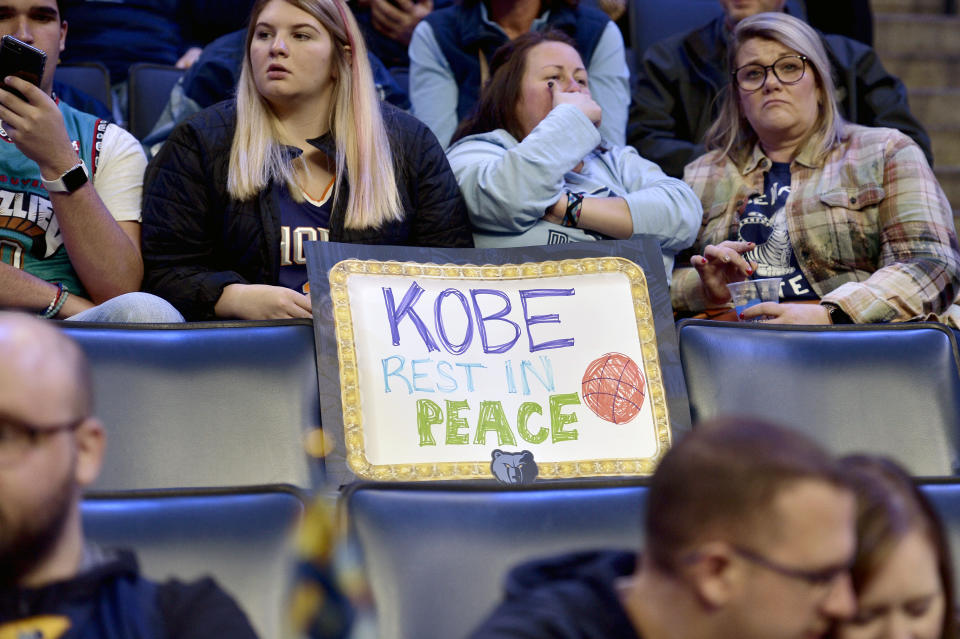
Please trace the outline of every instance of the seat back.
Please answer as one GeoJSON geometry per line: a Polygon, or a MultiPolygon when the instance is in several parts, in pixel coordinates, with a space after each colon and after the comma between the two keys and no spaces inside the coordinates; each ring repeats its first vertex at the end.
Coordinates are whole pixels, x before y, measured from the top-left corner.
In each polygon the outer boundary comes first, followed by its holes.
{"type": "Polygon", "coordinates": [[[418,637],[465,637],[491,610],[502,596],[504,579],[509,569],[519,562],[543,556],[577,550],[601,548],[639,549],[642,539],[642,518],[647,487],[638,484],[596,485],[573,487],[546,486],[527,490],[501,491],[456,486],[360,484],[347,491],[345,497],[352,529],[361,546],[376,605],[381,639],[410,639],[418,637]]]}
{"type": "Polygon", "coordinates": [[[642,68],[642,58],[647,48],[654,43],[671,36],[693,30],[707,23],[722,13],[722,8],[717,0],[673,0],[666,2],[655,0],[634,0],[629,3],[631,35],[631,47],[637,69],[642,68]]]}
{"type": "Polygon", "coordinates": [[[952,557],[954,575],[960,575],[960,479],[953,478],[948,480],[934,480],[928,479],[920,481],[920,487],[922,491],[936,509],[943,523],[952,557]]]}
{"type": "Polygon", "coordinates": [[[103,103],[108,109],[112,109],[112,100],[109,71],[103,64],[96,62],[85,62],[87,63],[61,64],[57,66],[54,79],[81,91],[103,103]]]}
{"type": "Polygon", "coordinates": [[[89,496],[82,502],[82,516],[87,537],[105,547],[129,548],[136,552],[144,575],[161,582],[172,577],[188,580],[210,575],[236,599],[261,637],[281,637],[282,616],[289,585],[290,559],[288,555],[290,533],[303,514],[304,504],[297,494],[281,487],[267,487],[239,492],[106,494],[89,496]]]}
{"type": "Polygon", "coordinates": [[[957,444],[960,425],[960,373],[957,366],[957,348],[951,332],[940,324],[903,324],[815,327],[784,327],[760,324],[683,320],[678,326],[680,353],[694,422],[726,414],[752,415],[799,428],[838,452],[873,452],[894,456],[916,475],[950,475],[957,469],[957,444]]]}
{"type": "Polygon", "coordinates": [[[128,128],[136,138],[143,139],[154,127],[169,99],[171,90],[186,71],[172,66],[145,63],[132,64],[129,71],[128,128]]]}
{"type": "Polygon", "coordinates": [[[318,386],[312,324],[309,319],[283,322],[249,322],[155,325],[100,325],[64,322],[63,327],[85,349],[92,367],[97,414],[104,422],[108,435],[108,455],[95,490],[119,490],[288,484],[308,489],[320,485],[323,464],[304,452],[304,435],[320,426],[318,386]]]}

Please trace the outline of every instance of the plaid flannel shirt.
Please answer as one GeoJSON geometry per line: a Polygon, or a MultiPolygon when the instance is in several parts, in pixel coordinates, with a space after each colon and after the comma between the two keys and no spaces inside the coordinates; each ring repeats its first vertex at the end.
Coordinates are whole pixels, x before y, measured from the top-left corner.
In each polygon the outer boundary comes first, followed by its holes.
{"type": "MultiPolygon", "coordinates": [[[[918,145],[897,130],[844,124],[841,143],[818,162],[807,148],[791,163],[791,190],[785,205],[789,238],[801,270],[821,300],[836,304],[857,323],[918,320],[941,320],[957,326],[960,310],[954,303],[960,290],[960,256],[950,205],[918,145]]],[[[700,254],[705,246],[737,238],[738,221],[750,197],[762,192],[765,174],[772,164],[757,143],[743,168],[738,168],[730,158],[714,150],[686,166],[684,178],[701,200],[705,212],[693,251],[700,254]]],[[[675,270],[670,295],[677,311],[697,311],[705,307],[700,279],[695,269],[688,266],[675,270]]]]}

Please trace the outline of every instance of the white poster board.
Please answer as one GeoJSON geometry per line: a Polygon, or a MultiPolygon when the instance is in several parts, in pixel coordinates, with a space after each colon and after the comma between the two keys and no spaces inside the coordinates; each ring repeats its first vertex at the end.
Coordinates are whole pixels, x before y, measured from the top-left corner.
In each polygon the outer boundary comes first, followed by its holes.
{"type": "Polygon", "coordinates": [[[547,262],[480,266],[422,264],[349,259],[338,262],[328,273],[338,352],[347,464],[359,478],[399,481],[490,478],[493,450],[532,452],[542,479],[650,474],[670,444],[669,419],[645,274],[635,262],[619,257],[594,257],[547,262]]]}

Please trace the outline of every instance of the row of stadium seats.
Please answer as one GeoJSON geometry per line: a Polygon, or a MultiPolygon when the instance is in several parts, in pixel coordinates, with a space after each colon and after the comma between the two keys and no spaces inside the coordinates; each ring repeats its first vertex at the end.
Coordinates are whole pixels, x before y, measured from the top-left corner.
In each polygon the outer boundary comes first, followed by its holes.
{"type": "MultiPolygon", "coordinates": [[[[463,637],[497,602],[507,570],[518,562],[551,554],[599,548],[638,549],[643,539],[641,523],[646,494],[645,484],[636,481],[606,484],[575,482],[509,490],[450,484],[355,484],[342,496],[350,516],[352,535],[362,550],[382,639],[408,639],[420,637],[463,637]]],[[[193,578],[210,573],[238,599],[262,637],[280,637],[285,598],[289,591],[289,536],[304,509],[298,494],[276,487],[265,487],[258,490],[189,492],[184,494],[142,493],[88,496],[83,505],[84,524],[90,537],[103,545],[135,548],[148,576],[193,578]]],[[[960,479],[922,479],[921,486],[943,517],[954,549],[960,544],[960,479]]],[[[954,558],[954,571],[960,570],[960,559],[954,558]]]]}
{"type": "MultiPolygon", "coordinates": [[[[92,362],[98,413],[109,432],[111,453],[96,490],[199,488],[286,484],[310,491],[322,486],[323,459],[305,454],[304,442],[321,427],[313,327],[309,320],[134,326],[65,324],[67,332],[83,346],[92,362]]],[[[687,320],[678,325],[680,355],[694,422],[730,412],[757,415],[805,430],[837,452],[857,450],[897,455],[915,475],[954,475],[960,455],[960,377],[955,333],[938,324],[903,324],[817,327],[794,327],[687,320]]]]}
{"type": "MultiPolygon", "coordinates": [[[[172,66],[144,63],[131,65],[129,73],[127,113],[123,114],[128,130],[138,139],[145,137],[153,128],[167,103],[172,89],[185,71],[172,66]]],[[[106,67],[99,63],[81,63],[72,65],[62,64],[57,67],[55,78],[58,81],[80,90],[103,103],[108,110],[113,110],[110,75],[106,67]]]]}
{"type": "MultiPolygon", "coordinates": [[[[82,345],[92,362],[97,410],[109,433],[105,470],[84,503],[84,521],[93,540],[137,549],[148,575],[189,577],[210,572],[236,595],[263,636],[278,636],[287,574],[288,533],[302,515],[306,499],[323,486],[323,457],[308,454],[320,426],[317,367],[311,321],[210,323],[149,326],[64,324],[64,329],[82,345]]],[[[804,429],[837,451],[865,450],[895,455],[917,475],[951,476],[956,469],[960,396],[957,335],[937,323],[813,328],[687,321],[678,324],[679,350],[694,422],[725,412],[751,413],[804,429]]],[[[494,602],[505,569],[520,559],[567,549],[637,545],[643,480],[613,482],[570,482],[505,493],[486,485],[355,485],[343,493],[370,575],[384,637],[459,636],[494,602]],[[429,618],[432,632],[419,626],[429,618]]],[[[937,503],[960,505],[960,477],[927,482],[937,503]]],[[[945,509],[955,536],[960,537],[960,509],[945,509]]]]}

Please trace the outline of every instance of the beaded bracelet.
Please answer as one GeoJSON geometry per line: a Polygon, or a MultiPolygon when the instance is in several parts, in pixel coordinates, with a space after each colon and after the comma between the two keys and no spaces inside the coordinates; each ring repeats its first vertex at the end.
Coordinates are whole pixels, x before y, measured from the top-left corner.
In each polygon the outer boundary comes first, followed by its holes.
{"type": "Polygon", "coordinates": [[[586,193],[567,191],[568,201],[564,217],[562,221],[562,226],[577,228],[579,223],[583,200],[586,193]]]}
{"type": "Polygon", "coordinates": [[[38,317],[45,319],[49,319],[55,315],[55,311],[58,307],[57,305],[61,298],[64,292],[64,287],[62,283],[57,283],[57,292],[52,300],[43,312],[38,314],[38,317]]]}
{"type": "Polygon", "coordinates": [[[56,317],[59,313],[70,294],[68,290],[64,289],[52,311],[50,316],[51,318],[56,317]]]}

